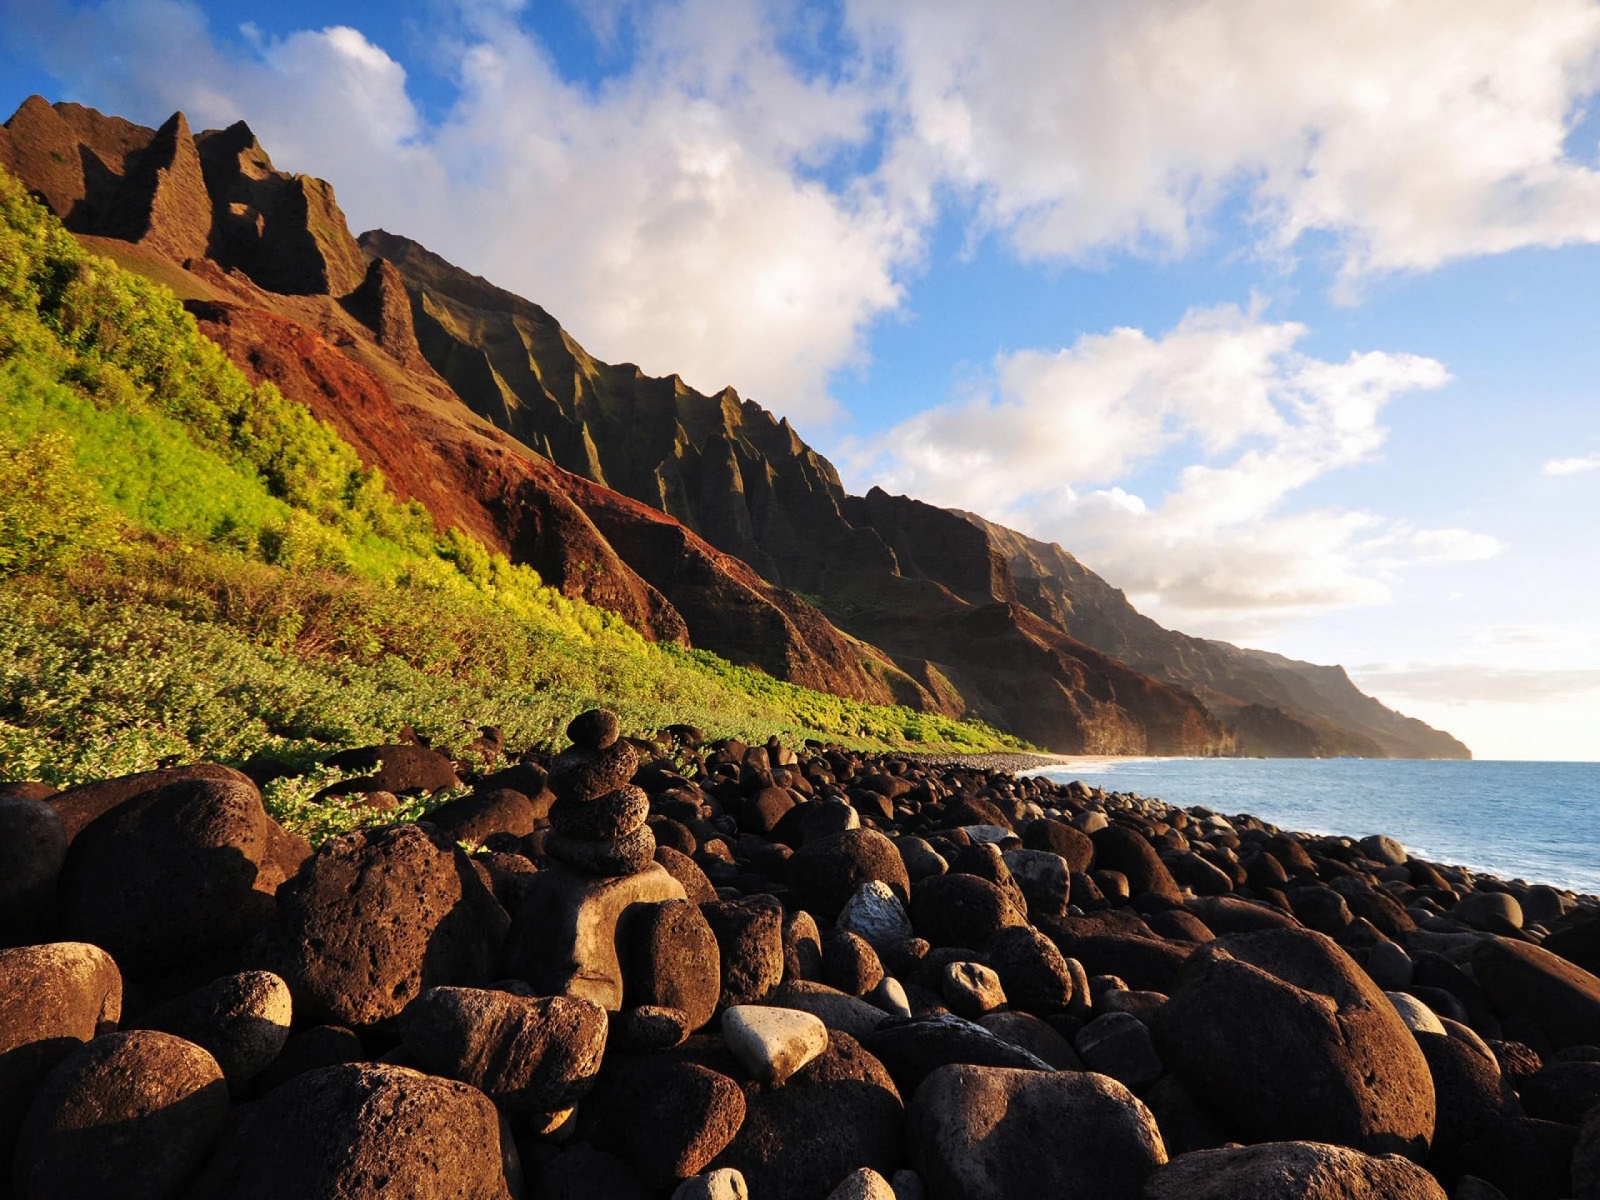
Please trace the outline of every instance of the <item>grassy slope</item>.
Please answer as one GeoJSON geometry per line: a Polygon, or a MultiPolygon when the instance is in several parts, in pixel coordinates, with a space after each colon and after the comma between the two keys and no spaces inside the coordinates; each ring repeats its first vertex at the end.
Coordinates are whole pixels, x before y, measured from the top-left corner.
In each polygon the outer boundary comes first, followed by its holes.
{"type": "Polygon", "coordinates": [[[553,738],[571,713],[600,701],[617,708],[634,732],[686,720],[714,735],[820,737],[861,744],[978,750],[1018,744],[981,726],[812,693],[711,657],[647,643],[613,615],[567,599],[454,529],[436,533],[425,510],[398,504],[332,431],[268,386],[252,387],[204,337],[167,289],[91,255],[0,171],[0,778],[42,778],[61,783],[151,767],[164,758],[239,760],[266,752],[310,767],[334,749],[389,738],[405,722],[447,746],[471,739],[478,724],[501,724],[514,747],[553,738]]]}

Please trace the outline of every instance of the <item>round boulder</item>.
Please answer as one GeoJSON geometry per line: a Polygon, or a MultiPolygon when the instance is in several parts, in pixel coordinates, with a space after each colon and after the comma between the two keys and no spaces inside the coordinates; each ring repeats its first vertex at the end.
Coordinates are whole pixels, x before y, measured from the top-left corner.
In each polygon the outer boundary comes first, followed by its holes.
{"type": "Polygon", "coordinates": [[[213,1055],[231,1088],[255,1077],[275,1059],[289,1037],[293,1004],[288,986],[282,978],[264,970],[226,976],[142,1014],[132,1027],[160,1030],[191,1041],[213,1055]]]}
{"type": "Polygon", "coordinates": [[[1104,1200],[1137,1200],[1150,1173],[1167,1159],[1155,1118],[1131,1092],[1111,1078],[1087,1072],[1043,1072],[957,1064],[939,1068],[918,1089],[907,1114],[908,1140],[913,1164],[925,1184],[929,1200],[1013,1200],[1017,1197],[1081,1196],[1104,1200]]]}
{"type": "Polygon", "coordinates": [[[1150,1019],[1161,1059],[1229,1135],[1240,1141],[1318,1140],[1375,1153],[1401,1152],[1417,1158],[1425,1154],[1434,1128],[1435,1098],[1427,1061],[1389,999],[1331,939],[1309,931],[1284,929],[1225,936],[1194,950],[1172,997],[1150,1019]]]}
{"type": "Polygon", "coordinates": [[[686,898],[636,906],[629,914],[625,930],[629,948],[624,960],[624,1006],[652,1006],[676,1008],[684,1013],[692,1031],[704,1025],[714,1016],[721,990],[721,964],[717,939],[699,906],[686,898]]]}
{"type": "Polygon", "coordinates": [[[0,941],[20,940],[45,927],[52,915],[58,877],[66,858],[68,840],[65,828],[56,810],[42,799],[0,798],[0,941]]]}
{"type": "Polygon", "coordinates": [[[128,975],[169,970],[239,944],[262,923],[271,906],[270,899],[256,891],[257,877],[268,856],[268,821],[258,790],[246,779],[198,779],[171,784],[134,796],[88,824],[72,842],[60,879],[60,906],[63,928],[75,938],[105,948],[128,975]]]}
{"type": "Polygon", "coordinates": [[[1399,1155],[1371,1156],[1345,1147],[1309,1142],[1278,1142],[1231,1148],[1203,1150],[1181,1155],[1154,1172],[1146,1184],[1143,1200],[1447,1200],[1445,1192],[1430,1173],[1399,1155]]]}
{"type": "Polygon", "coordinates": [[[606,1010],[589,1000],[574,996],[524,997],[499,991],[438,986],[424,991],[400,1014],[400,1028],[406,1047],[428,1071],[467,1083],[485,1093],[502,1109],[552,1113],[571,1106],[593,1086],[604,1052],[608,1028],[606,1010]]]}
{"type": "Polygon", "coordinates": [[[495,956],[509,921],[459,847],[425,825],[399,825],[366,830],[330,839],[278,893],[277,912],[265,935],[259,959],[289,983],[300,1019],[361,1028],[393,1017],[428,986],[485,984],[494,977],[495,956]]]}
{"type": "Polygon", "coordinates": [[[795,905],[811,912],[821,925],[833,924],[847,903],[863,884],[875,879],[884,883],[903,904],[910,897],[910,884],[905,864],[895,844],[883,833],[863,828],[848,830],[806,842],[788,861],[788,880],[795,905]]]}
{"type": "Polygon", "coordinates": [[[161,1032],[144,1030],[104,1035],[79,1048],[54,1069],[34,1099],[18,1139],[14,1167],[17,1200],[92,1200],[113,1195],[131,1200],[164,1200],[179,1193],[200,1167],[222,1131],[228,1112],[228,1090],[216,1061],[197,1045],[161,1032]]]}
{"type": "Polygon", "coordinates": [[[515,1151],[502,1141],[502,1123],[494,1106],[483,1094],[470,1086],[395,1066],[365,1063],[325,1067],[298,1075],[237,1116],[185,1200],[283,1200],[287,1197],[337,1197],[341,1200],[386,1200],[390,1197],[458,1198],[462,1200],[511,1200],[506,1161],[515,1162],[515,1151]]]}
{"type": "Polygon", "coordinates": [[[917,934],[936,947],[951,947],[983,951],[992,936],[1002,928],[1026,925],[1026,917],[1000,887],[986,879],[962,872],[926,878],[917,884],[911,898],[910,917],[917,934]]]}

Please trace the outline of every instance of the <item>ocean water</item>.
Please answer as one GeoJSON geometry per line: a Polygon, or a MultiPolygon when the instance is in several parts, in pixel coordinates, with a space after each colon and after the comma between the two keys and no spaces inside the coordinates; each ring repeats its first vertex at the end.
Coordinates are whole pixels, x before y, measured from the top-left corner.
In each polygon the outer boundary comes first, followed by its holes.
{"type": "Polygon", "coordinates": [[[1600,894],[1600,763],[1473,762],[1339,759],[1167,759],[1092,760],[1034,772],[1063,782],[1077,779],[1109,791],[1134,792],[1184,807],[1201,805],[1227,816],[1246,812],[1286,829],[1353,836],[1381,833],[1395,838],[1424,859],[1600,894]]]}

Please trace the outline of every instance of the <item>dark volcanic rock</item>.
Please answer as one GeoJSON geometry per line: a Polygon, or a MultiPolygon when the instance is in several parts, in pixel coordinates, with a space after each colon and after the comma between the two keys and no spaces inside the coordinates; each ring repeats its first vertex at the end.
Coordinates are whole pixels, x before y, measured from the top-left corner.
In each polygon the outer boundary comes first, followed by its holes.
{"type": "Polygon", "coordinates": [[[1026,918],[1003,890],[988,880],[969,874],[948,874],[930,877],[919,882],[912,891],[909,914],[917,934],[936,947],[956,947],[982,951],[992,936],[1002,928],[1026,925],[1026,918]]]}
{"type": "Polygon", "coordinates": [[[732,1140],[745,1120],[746,1098],[738,1083],[728,1075],[667,1054],[609,1060],[598,1087],[581,1108],[581,1127],[594,1144],[617,1155],[648,1186],[662,1187],[702,1171],[732,1140]]]}
{"type": "Polygon", "coordinates": [[[998,975],[1008,1001],[1013,1008],[1043,1016],[1065,1011],[1074,994],[1071,976],[1063,955],[1047,937],[1030,926],[1015,926],[999,930],[990,939],[987,949],[988,962],[998,975]]]}
{"type": "Polygon", "coordinates": [[[249,777],[238,771],[215,763],[201,763],[188,766],[168,768],[82,784],[62,791],[49,798],[61,818],[69,840],[90,823],[128,800],[170,785],[208,780],[219,782],[249,783],[249,777]]]}
{"type": "Polygon", "coordinates": [[[57,879],[65,860],[68,846],[66,831],[56,810],[42,798],[0,798],[0,945],[31,940],[46,929],[54,916],[57,879]]]}
{"type": "Polygon", "coordinates": [[[894,843],[882,833],[868,829],[854,829],[807,841],[788,861],[788,883],[796,905],[811,912],[821,924],[831,925],[845,904],[863,883],[876,879],[888,885],[904,904],[912,891],[904,862],[894,843]]]}
{"type": "Polygon", "coordinates": [[[342,751],[330,757],[325,765],[344,771],[364,772],[363,776],[342,781],[324,790],[324,795],[344,795],[382,791],[399,795],[411,793],[433,794],[460,786],[460,781],[450,760],[438,751],[416,743],[403,742],[395,744],[367,747],[342,751]]]}
{"type": "Polygon", "coordinates": [[[115,963],[102,949],[79,943],[59,943],[0,950],[0,1171],[10,1163],[13,1143],[34,1093],[50,1071],[69,1054],[98,1035],[114,1030],[122,1012],[122,980],[115,963]]]}
{"type": "Polygon", "coordinates": [[[1242,1147],[1206,1150],[1180,1155],[1150,1175],[1143,1200],[1446,1200],[1446,1193],[1426,1171],[1394,1153],[1375,1157],[1345,1147],[1309,1142],[1275,1142],[1242,1147]]]}
{"type": "Polygon", "coordinates": [[[1331,939],[1305,930],[1274,930],[1222,937],[1195,950],[1172,997],[1151,1022],[1163,1062],[1230,1135],[1249,1140],[1321,1140],[1375,1153],[1401,1152],[1420,1158],[1427,1150],[1436,1118],[1432,1083],[1422,1051],[1385,996],[1331,939]]]}
{"type": "Polygon", "coordinates": [[[429,812],[424,820],[453,841],[483,844],[492,834],[505,833],[521,837],[533,832],[540,815],[528,795],[510,788],[501,787],[475,793],[457,800],[451,801],[429,812]]]}
{"type": "Polygon", "coordinates": [[[885,1021],[863,1041],[865,1046],[888,1070],[903,1094],[914,1095],[925,1079],[936,1070],[953,1063],[1035,1070],[1050,1070],[1050,1064],[979,1025],[949,1013],[885,1021]]]}
{"type": "Polygon", "coordinates": [[[1166,1161],[1166,1152],[1152,1115],[1124,1086],[1101,1075],[1084,1072],[1040,1072],[954,1064],[937,1070],[919,1087],[908,1113],[908,1139],[912,1160],[932,1200],[1013,1200],[1017,1197],[1082,1196],[1105,1200],[1137,1200],[1151,1171],[1166,1161]]]}
{"type": "Polygon", "coordinates": [[[1498,1011],[1532,1022],[1558,1047],[1573,1045],[1600,1045],[1600,979],[1557,955],[1531,944],[1496,937],[1482,942],[1472,958],[1476,979],[1498,1011]]]}
{"type": "Polygon", "coordinates": [[[864,1165],[889,1178],[901,1161],[904,1112],[900,1096],[884,1067],[847,1035],[830,1030],[828,1049],[777,1087],[746,1084],[746,1116],[737,1136],[710,1165],[740,1170],[752,1196],[768,1200],[823,1200],[847,1176],[864,1165]]]}
{"type": "Polygon", "coordinates": [[[336,1197],[340,1200],[375,1200],[404,1197],[450,1200],[510,1200],[501,1120],[486,1096],[464,1084],[382,1064],[350,1064],[317,1069],[297,1076],[254,1105],[237,1111],[222,1141],[186,1200],[284,1200],[288,1197],[336,1197]]]}
{"type": "Polygon", "coordinates": [[[213,1055],[231,1088],[235,1088],[259,1074],[277,1057],[289,1036],[292,1016],[291,995],[285,981],[270,972],[254,971],[224,977],[139,1015],[132,1027],[159,1030],[188,1040],[213,1055]]]}
{"type": "Polygon", "coordinates": [[[1134,830],[1118,825],[1110,825],[1092,835],[1095,851],[1096,869],[1117,871],[1127,878],[1130,896],[1153,894],[1175,901],[1181,900],[1181,892],[1169,871],[1149,842],[1134,830]]]}
{"type": "Polygon", "coordinates": [[[279,890],[277,912],[258,952],[260,963],[287,979],[301,1019],[360,1027],[389,1019],[429,986],[483,984],[493,978],[496,955],[506,932],[507,918],[459,847],[425,825],[397,825],[348,834],[326,842],[297,877],[279,890]]]}
{"type": "Polygon", "coordinates": [[[691,900],[681,899],[641,905],[632,913],[627,934],[629,945],[625,968],[624,1005],[629,1007],[641,1005],[674,1008],[683,1012],[691,1032],[712,1020],[722,989],[719,943],[700,907],[691,900]]]}
{"type": "Polygon", "coordinates": [[[104,947],[129,974],[168,970],[238,946],[268,915],[272,902],[256,890],[257,879],[268,852],[268,820],[255,784],[234,779],[199,779],[169,784],[126,800],[85,827],[72,842],[59,884],[63,928],[73,937],[104,947]]]}
{"type": "Polygon", "coordinates": [[[603,749],[590,749],[576,746],[562,753],[551,764],[549,786],[559,799],[579,803],[597,799],[628,784],[638,767],[639,754],[629,742],[617,742],[603,749]]]}
{"type": "Polygon", "coordinates": [[[428,1071],[467,1083],[485,1093],[501,1108],[516,1111],[552,1112],[571,1106],[595,1084],[609,1031],[604,1008],[579,996],[526,997],[475,988],[437,987],[422,992],[402,1013],[398,1022],[406,1047],[428,1071]]]}
{"type": "Polygon", "coordinates": [[[722,986],[718,1006],[719,1011],[737,1005],[761,1003],[767,999],[783,980],[783,908],[777,898],[767,895],[756,895],[740,900],[705,904],[700,907],[716,938],[720,950],[722,986]]]}
{"type": "Polygon", "coordinates": [[[55,1067],[34,1099],[18,1139],[14,1170],[18,1200],[95,1200],[112,1195],[137,1200],[164,1200],[177,1194],[201,1166],[221,1132],[228,1112],[228,1091],[216,1062],[204,1050],[182,1039],[152,1030],[107,1034],[83,1046],[55,1067]]]}

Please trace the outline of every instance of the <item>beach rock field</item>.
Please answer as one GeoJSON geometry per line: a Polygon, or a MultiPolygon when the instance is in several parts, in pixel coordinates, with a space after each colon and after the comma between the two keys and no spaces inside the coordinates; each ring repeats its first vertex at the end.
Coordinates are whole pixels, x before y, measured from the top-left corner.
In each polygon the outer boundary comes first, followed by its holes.
{"type": "Polygon", "coordinates": [[[1600,900],[1419,859],[1378,830],[1312,837],[1233,815],[1012,773],[1025,763],[872,755],[828,746],[707,740],[685,725],[652,739],[622,736],[611,713],[577,713],[558,753],[504,754],[495,767],[373,746],[370,773],[343,786],[372,800],[373,825],[313,846],[271,819],[249,774],[200,763],[57,791],[29,780],[0,784],[0,1196],[21,1200],[291,1200],[1054,1200],[1600,1200],[1600,900]],[[448,800],[414,823],[384,823],[396,795],[448,800]]]}

